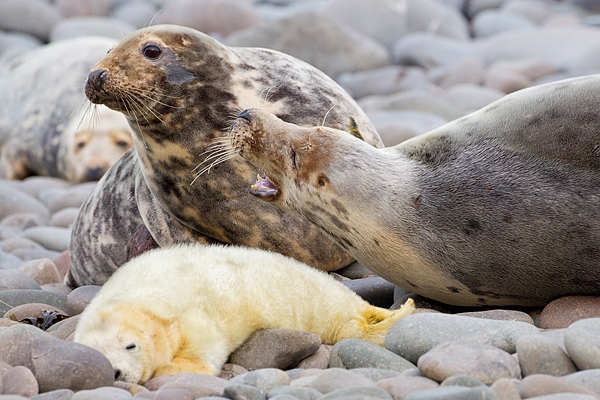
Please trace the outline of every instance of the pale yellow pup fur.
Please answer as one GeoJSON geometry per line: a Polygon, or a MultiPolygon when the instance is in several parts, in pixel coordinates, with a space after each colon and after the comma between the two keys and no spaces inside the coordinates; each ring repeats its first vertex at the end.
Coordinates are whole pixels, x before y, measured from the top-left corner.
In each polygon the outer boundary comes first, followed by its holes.
{"type": "Polygon", "coordinates": [[[372,306],[327,274],[280,254],[250,248],[194,245],[180,245],[148,251],[117,270],[82,314],[75,333],[75,341],[95,348],[104,354],[112,363],[117,379],[141,384],[155,376],[185,372],[218,374],[229,355],[255,331],[268,328],[287,328],[317,333],[325,344],[332,344],[345,338],[360,338],[381,345],[389,328],[402,317],[413,313],[414,305],[410,300],[400,310],[392,311],[372,306]]]}

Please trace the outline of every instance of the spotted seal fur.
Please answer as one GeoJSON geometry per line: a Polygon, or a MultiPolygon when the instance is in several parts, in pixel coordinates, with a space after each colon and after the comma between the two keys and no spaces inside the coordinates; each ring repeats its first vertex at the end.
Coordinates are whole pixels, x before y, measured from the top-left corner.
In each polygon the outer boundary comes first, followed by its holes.
{"type": "Polygon", "coordinates": [[[194,174],[195,167],[211,166],[211,160],[206,161],[206,150],[224,136],[232,120],[245,107],[259,107],[274,113],[286,121],[301,125],[323,125],[360,132],[361,138],[370,146],[382,146],[381,141],[370,121],[348,94],[326,75],[306,63],[287,55],[267,49],[227,47],[206,35],[192,29],[170,25],[159,25],[137,31],[120,41],[90,72],[86,85],[86,94],[91,101],[122,112],[128,119],[133,132],[135,150],[128,152],[115,164],[83,206],[74,226],[71,247],[71,268],[65,282],[70,285],[101,284],[128,258],[124,244],[139,231],[146,228],[160,247],[182,242],[217,242],[242,245],[276,251],[323,270],[334,270],[348,264],[352,259],[312,224],[299,216],[258,200],[246,193],[246,182],[253,174],[252,166],[239,157],[222,162],[203,174],[194,174]]]}
{"type": "Polygon", "coordinates": [[[600,103],[597,98],[600,87],[600,74],[556,82],[523,90],[507,96],[474,113],[391,148],[375,149],[341,131],[325,127],[297,127],[259,109],[241,112],[232,129],[231,140],[235,149],[268,177],[254,183],[251,192],[273,204],[296,211],[317,225],[366,267],[399,286],[427,297],[450,304],[468,306],[540,306],[564,295],[600,295],[600,117],[600,103]]]}
{"type": "Polygon", "coordinates": [[[82,314],[75,331],[74,341],[94,347],[106,356],[113,365],[116,379],[141,384],[155,376],[188,372],[196,372],[217,375],[228,356],[254,332],[261,329],[282,328],[301,330],[318,334],[324,344],[333,344],[345,338],[359,338],[383,346],[385,335],[396,321],[415,312],[412,300],[407,301],[400,309],[393,311],[373,306],[327,274],[278,253],[235,246],[207,246],[196,244],[151,250],[130,261],[113,274],[82,314]]]}

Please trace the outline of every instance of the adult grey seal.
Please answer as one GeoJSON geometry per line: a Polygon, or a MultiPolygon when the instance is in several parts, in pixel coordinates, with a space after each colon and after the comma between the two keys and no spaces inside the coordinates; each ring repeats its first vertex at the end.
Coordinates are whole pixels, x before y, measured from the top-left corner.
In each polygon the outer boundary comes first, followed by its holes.
{"type": "Polygon", "coordinates": [[[391,148],[375,149],[341,131],[324,127],[298,127],[260,110],[242,111],[231,130],[232,147],[267,175],[252,186],[251,193],[274,204],[297,212],[316,224],[361,263],[391,282],[424,296],[450,304],[467,306],[506,305],[541,306],[556,298],[567,295],[600,295],[600,103],[597,95],[600,90],[600,74],[533,87],[511,94],[476,112],[391,148]]]}
{"type": "Polygon", "coordinates": [[[246,183],[253,175],[253,167],[240,157],[222,162],[210,169],[211,162],[224,161],[220,158],[208,159],[207,149],[223,138],[233,119],[245,107],[261,107],[290,122],[301,125],[324,125],[358,132],[369,146],[381,146],[380,138],[366,116],[351,98],[335,82],[313,67],[297,59],[275,51],[253,48],[230,48],[195,30],[178,26],[165,25],[146,28],[135,32],[122,40],[90,72],[86,85],[86,94],[91,101],[122,112],[127,118],[133,131],[135,149],[125,154],[105,176],[83,206],[74,226],[71,247],[71,267],[65,282],[72,286],[104,283],[113,272],[127,260],[126,243],[139,232],[147,230],[159,246],[190,242],[217,242],[255,247],[279,252],[322,270],[335,270],[348,264],[352,259],[314,225],[298,215],[260,201],[247,194],[246,183]]]}
{"type": "Polygon", "coordinates": [[[132,139],[126,119],[118,113],[106,108],[87,113],[87,120],[83,115],[86,111],[83,87],[90,68],[106,54],[106,49],[114,43],[113,39],[100,37],[86,37],[49,44],[25,54],[0,72],[0,178],[21,179],[31,175],[55,176],[74,182],[98,180],[119,157],[132,146],[132,139]]]}

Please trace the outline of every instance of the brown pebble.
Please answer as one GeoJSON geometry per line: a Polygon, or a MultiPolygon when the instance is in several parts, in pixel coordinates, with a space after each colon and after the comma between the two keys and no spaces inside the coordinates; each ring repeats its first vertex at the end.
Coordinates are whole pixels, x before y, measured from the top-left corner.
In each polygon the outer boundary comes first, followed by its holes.
{"type": "Polygon", "coordinates": [[[42,310],[52,311],[59,314],[67,315],[64,311],[56,307],[47,304],[39,303],[29,303],[14,307],[6,312],[3,317],[9,319],[12,314],[18,322],[26,318],[43,318],[42,310]]]}
{"type": "Polygon", "coordinates": [[[531,397],[546,395],[550,394],[567,392],[572,393],[581,393],[596,396],[595,393],[584,387],[564,380],[558,377],[547,375],[536,374],[525,377],[521,382],[519,389],[520,396],[525,399],[531,397]]]}
{"type": "Polygon", "coordinates": [[[166,389],[162,389],[158,391],[149,391],[137,393],[134,397],[137,398],[157,400],[194,400],[195,398],[193,394],[189,390],[181,388],[168,388],[166,389]]]}
{"type": "Polygon", "coordinates": [[[498,399],[505,400],[521,400],[518,388],[514,385],[511,379],[502,378],[495,381],[491,386],[491,387],[496,393],[498,395],[498,399]]]}
{"type": "Polygon", "coordinates": [[[74,334],[76,327],[80,317],[80,314],[66,319],[50,327],[47,332],[51,334],[55,337],[60,339],[67,340],[70,336],[74,334]]]}
{"type": "Polygon", "coordinates": [[[100,289],[100,286],[92,285],[86,285],[77,288],[67,295],[67,312],[71,315],[77,315],[82,313],[87,306],[96,295],[100,289]]]}
{"type": "Polygon", "coordinates": [[[55,264],[49,258],[40,258],[42,259],[31,260],[24,263],[18,269],[22,272],[31,277],[40,285],[53,284],[58,284],[62,282],[61,276],[55,264]]]}
{"type": "Polygon", "coordinates": [[[70,267],[70,259],[69,250],[65,250],[55,257],[52,260],[56,266],[60,274],[61,278],[61,283],[67,273],[70,267]]]}
{"type": "Polygon", "coordinates": [[[218,377],[197,373],[182,373],[175,375],[164,375],[153,378],[146,382],[143,386],[151,391],[155,391],[164,388],[180,387],[191,391],[196,397],[222,395],[225,385],[229,382],[226,380],[218,377]],[[214,393],[212,394],[207,394],[195,395],[199,390],[194,390],[192,389],[205,388],[204,393],[214,393]]]}
{"type": "Polygon", "coordinates": [[[42,285],[42,290],[63,294],[66,296],[73,290],[69,287],[61,283],[51,283],[53,284],[48,284],[42,285]]]}
{"type": "Polygon", "coordinates": [[[220,374],[219,372],[218,377],[226,380],[230,380],[237,376],[241,375],[249,371],[243,367],[235,364],[227,363],[222,367],[220,374]]]}
{"type": "Polygon", "coordinates": [[[30,397],[38,394],[39,390],[38,383],[34,375],[31,370],[23,366],[17,366],[2,373],[2,394],[12,394],[30,397]]]}
{"type": "Polygon", "coordinates": [[[378,381],[376,385],[391,394],[394,399],[403,399],[411,393],[415,391],[436,388],[440,385],[435,381],[425,377],[396,376],[398,377],[383,379],[378,381]]]}
{"type": "Polygon", "coordinates": [[[297,368],[308,369],[325,369],[328,367],[331,350],[333,346],[329,345],[321,345],[319,349],[312,355],[307,357],[300,362],[297,366],[297,368]]]}
{"type": "Polygon", "coordinates": [[[540,317],[540,327],[546,329],[556,329],[565,328],[574,322],[582,319],[589,318],[600,317],[600,296],[565,296],[551,302],[544,308],[540,317]]]}
{"type": "Polygon", "coordinates": [[[121,389],[127,390],[131,395],[135,395],[138,393],[149,393],[148,389],[138,384],[134,383],[119,381],[115,381],[114,386],[121,389]]]}

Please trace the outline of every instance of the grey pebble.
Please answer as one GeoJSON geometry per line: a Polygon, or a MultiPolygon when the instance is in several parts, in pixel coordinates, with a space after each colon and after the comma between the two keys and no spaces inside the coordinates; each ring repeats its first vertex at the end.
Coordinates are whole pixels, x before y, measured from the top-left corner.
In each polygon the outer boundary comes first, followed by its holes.
{"type": "Polygon", "coordinates": [[[522,379],[518,386],[519,391],[521,398],[528,398],[532,397],[566,392],[573,393],[578,393],[588,395],[593,395],[595,393],[584,387],[554,376],[537,374],[539,375],[531,375],[522,379]]]}
{"type": "Polygon", "coordinates": [[[66,309],[69,315],[76,315],[81,314],[86,307],[97,294],[100,289],[100,286],[94,285],[84,285],[86,286],[81,286],[75,289],[66,296],[66,309]]]}
{"type": "Polygon", "coordinates": [[[266,398],[265,394],[261,390],[256,387],[244,384],[235,383],[231,383],[225,387],[223,392],[223,396],[233,400],[265,400],[266,398]]]}
{"type": "Polygon", "coordinates": [[[93,181],[78,184],[66,187],[49,187],[40,192],[38,196],[43,203],[46,204],[50,212],[54,213],[66,208],[71,207],[79,208],[94,190],[98,183],[93,181]]]}
{"type": "Polygon", "coordinates": [[[31,342],[31,365],[40,388],[40,392],[44,392],[66,388],[75,391],[91,389],[106,386],[112,386],[114,381],[114,372],[111,364],[105,356],[93,348],[69,341],[57,339],[51,336],[35,338],[31,342]]]}
{"type": "Polygon", "coordinates": [[[266,368],[246,373],[234,378],[229,382],[250,385],[256,387],[264,393],[268,393],[272,389],[279,386],[284,386],[289,384],[291,380],[289,376],[282,370],[273,368],[266,368]]]}
{"type": "Polygon", "coordinates": [[[10,394],[21,395],[26,397],[30,397],[39,394],[39,387],[35,377],[31,370],[23,366],[17,366],[11,369],[10,369],[2,374],[2,394],[10,394]]]}
{"type": "Polygon", "coordinates": [[[561,376],[573,373],[577,371],[577,369],[569,357],[561,347],[554,343],[549,339],[541,335],[523,335],[517,341],[517,351],[519,362],[523,376],[535,374],[544,374],[556,376],[561,376]]]}
{"type": "Polygon", "coordinates": [[[386,308],[389,308],[394,302],[393,298],[395,285],[380,277],[369,277],[367,278],[354,279],[342,282],[342,284],[356,293],[366,301],[375,306],[386,308]]]}
{"type": "Polygon", "coordinates": [[[566,329],[564,337],[565,346],[571,358],[580,370],[600,368],[600,318],[588,318],[573,323],[566,329]]]}
{"type": "Polygon", "coordinates": [[[34,369],[31,355],[32,353],[32,345],[33,341],[39,338],[48,338],[50,335],[31,325],[19,324],[0,330],[0,361],[4,362],[12,366],[24,366],[33,371],[34,369]]]}
{"type": "Polygon", "coordinates": [[[48,41],[50,32],[52,28],[62,17],[58,9],[49,3],[32,0],[5,0],[0,3],[0,29],[10,31],[15,31],[28,33],[44,41],[48,41]]]}
{"type": "Polygon", "coordinates": [[[336,368],[331,368],[321,372],[315,376],[310,386],[320,392],[326,394],[340,389],[352,387],[375,386],[375,383],[369,379],[361,375],[344,369],[336,368]]]}
{"type": "Polygon", "coordinates": [[[6,216],[0,220],[0,226],[9,226],[17,228],[20,230],[38,226],[46,226],[48,223],[48,219],[37,214],[33,212],[17,212],[6,216]]]}
{"type": "Polygon", "coordinates": [[[54,324],[48,328],[46,332],[57,338],[66,340],[70,336],[74,333],[76,327],[79,320],[79,315],[71,317],[54,324]]]}
{"type": "Polygon", "coordinates": [[[218,377],[197,373],[182,373],[174,375],[164,375],[151,379],[143,385],[150,391],[158,391],[170,388],[183,388],[189,390],[195,397],[210,396],[218,396],[222,395],[224,387],[227,385],[227,381],[218,377]]]}
{"type": "Polygon", "coordinates": [[[321,345],[317,351],[313,354],[303,359],[298,363],[297,368],[306,369],[316,368],[319,369],[326,369],[329,364],[331,350],[333,346],[329,345],[321,345]]]}
{"type": "Polygon", "coordinates": [[[11,253],[17,257],[24,261],[29,261],[38,259],[45,258],[53,259],[60,255],[60,252],[51,250],[48,250],[43,248],[39,249],[34,249],[20,248],[15,250],[11,253]]]}
{"type": "Polygon", "coordinates": [[[441,382],[440,386],[457,386],[470,387],[485,386],[485,384],[479,380],[473,377],[466,375],[452,375],[441,382]]]}
{"type": "Polygon", "coordinates": [[[388,369],[401,372],[411,368],[416,368],[416,366],[408,361],[390,351],[383,348],[375,344],[359,339],[345,339],[336,343],[331,350],[330,359],[330,367],[350,369],[357,368],[379,368],[388,369]]]}
{"type": "Polygon", "coordinates": [[[66,207],[52,214],[49,221],[52,226],[59,227],[63,227],[67,228],[72,225],[79,213],[80,209],[76,207],[66,207]]]}
{"type": "Polygon", "coordinates": [[[15,188],[12,186],[0,181],[0,220],[11,214],[19,212],[32,212],[44,218],[48,218],[50,215],[49,209],[40,201],[36,198],[15,188]]]}
{"type": "Polygon", "coordinates": [[[486,386],[482,387],[474,387],[470,388],[457,386],[447,386],[438,388],[419,391],[414,392],[405,397],[405,400],[496,400],[497,397],[493,390],[486,386]]]}
{"type": "MultiPolygon", "coordinates": [[[[63,294],[41,290],[4,290],[0,292],[0,314],[4,315],[8,310],[19,305],[31,303],[41,303],[48,304],[68,312],[67,301],[67,296],[63,294]]],[[[73,315],[70,312],[69,315],[73,315]]]]}
{"type": "Polygon", "coordinates": [[[509,353],[514,353],[516,349],[516,342],[519,337],[525,334],[538,334],[540,330],[531,324],[515,321],[501,321],[435,313],[417,313],[403,318],[390,329],[385,339],[385,347],[391,351],[411,362],[416,363],[420,356],[441,343],[452,341],[475,342],[488,344],[499,348],[509,353]]]}
{"type": "Polygon", "coordinates": [[[593,396],[574,393],[558,393],[547,395],[532,397],[528,398],[528,400],[597,400],[597,397],[593,396]]]}
{"type": "Polygon", "coordinates": [[[301,400],[315,400],[319,399],[322,395],[320,392],[312,388],[306,387],[299,387],[283,386],[272,388],[267,394],[268,400],[277,396],[288,395],[301,400]]]}
{"type": "Polygon", "coordinates": [[[315,353],[321,347],[321,340],[319,336],[313,333],[306,332],[290,329],[263,329],[255,332],[240,346],[229,356],[229,362],[239,365],[249,370],[256,370],[262,368],[271,368],[284,369],[295,366],[303,359],[315,353]]]}
{"type": "Polygon", "coordinates": [[[51,227],[34,227],[24,230],[21,235],[40,244],[46,248],[46,249],[61,252],[69,248],[71,237],[71,230],[67,228],[57,227],[51,227]]]}
{"type": "Polygon", "coordinates": [[[377,382],[384,379],[394,378],[395,377],[400,376],[400,372],[389,369],[377,368],[355,368],[350,371],[359,374],[374,382],[377,382]]]}
{"type": "Polygon", "coordinates": [[[19,270],[13,269],[0,269],[0,291],[16,290],[27,289],[37,290],[41,290],[41,286],[31,277],[19,270]]]}
{"type": "Polygon", "coordinates": [[[132,397],[130,393],[126,390],[114,387],[99,387],[99,388],[88,390],[81,390],[76,392],[71,399],[74,400],[119,400],[132,397]]]}
{"type": "Polygon", "coordinates": [[[369,270],[357,261],[354,261],[349,265],[341,269],[335,270],[336,273],[350,279],[357,279],[369,277],[375,274],[369,270]]]}
{"type": "Polygon", "coordinates": [[[580,371],[567,375],[563,376],[560,378],[566,381],[572,383],[582,386],[600,395],[600,369],[592,369],[588,370],[580,371]]]}
{"type": "Polygon", "coordinates": [[[0,270],[7,269],[16,269],[22,265],[23,264],[23,260],[11,254],[4,251],[0,250],[0,270]]]}
{"type": "MultiPolygon", "coordinates": [[[[195,398],[192,393],[188,390],[181,388],[178,389],[174,388],[161,389],[157,391],[149,391],[136,393],[133,398],[140,398],[156,400],[194,400],[195,398]]],[[[223,398],[221,397],[209,397],[213,399],[223,398]]]]}
{"type": "Polygon", "coordinates": [[[428,378],[424,377],[399,376],[394,378],[384,379],[377,382],[376,386],[382,388],[392,395],[393,399],[404,399],[409,393],[420,390],[432,389],[439,387],[438,383],[428,378]]]}
{"type": "Polygon", "coordinates": [[[360,396],[357,398],[371,398],[388,400],[392,400],[392,396],[384,390],[378,387],[351,387],[347,388],[344,388],[333,391],[321,397],[319,400],[324,400],[343,399],[355,396],[360,396]]]}
{"type": "Polygon", "coordinates": [[[59,389],[56,390],[40,394],[31,397],[31,400],[69,400],[73,397],[74,393],[71,389],[59,389]]]}
{"type": "Polygon", "coordinates": [[[279,400],[301,400],[301,399],[295,396],[288,394],[280,394],[270,398],[268,399],[279,400]]]}
{"type": "Polygon", "coordinates": [[[50,35],[53,42],[62,40],[71,39],[82,36],[105,36],[115,38],[119,38],[132,32],[136,29],[131,24],[125,21],[121,21],[110,17],[94,16],[84,16],[65,19],[56,24],[53,28],[50,35]]]}
{"type": "Polygon", "coordinates": [[[447,342],[437,346],[419,358],[418,365],[420,371],[426,376],[437,381],[442,381],[450,376],[459,374],[471,376],[487,384],[491,384],[496,380],[502,378],[520,378],[520,368],[517,360],[509,354],[502,350],[488,344],[472,342],[447,342]]]}
{"type": "Polygon", "coordinates": [[[534,325],[534,322],[530,315],[524,312],[515,310],[509,310],[495,309],[493,310],[489,310],[474,312],[464,312],[456,314],[457,315],[466,316],[476,318],[491,319],[495,320],[512,321],[516,321],[525,322],[534,325]]]}

